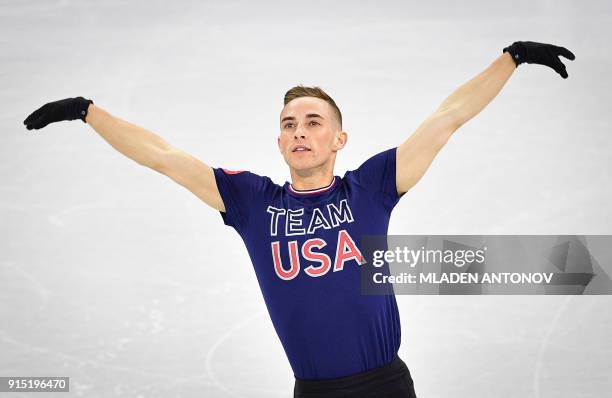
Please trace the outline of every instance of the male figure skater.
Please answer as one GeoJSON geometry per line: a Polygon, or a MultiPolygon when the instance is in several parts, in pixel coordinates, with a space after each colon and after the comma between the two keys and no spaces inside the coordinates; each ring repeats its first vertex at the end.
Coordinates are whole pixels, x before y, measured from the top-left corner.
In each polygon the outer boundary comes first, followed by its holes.
{"type": "Polygon", "coordinates": [[[28,130],[41,128],[52,122],[80,119],[87,123],[118,151],[137,162],[167,176],[188,189],[208,205],[219,211],[225,224],[234,228],[242,237],[251,259],[271,318],[295,376],[294,397],[415,397],[414,384],[407,366],[397,355],[400,344],[400,321],[394,294],[373,296],[360,294],[360,271],[364,260],[358,245],[363,235],[386,235],[392,210],[402,196],[421,179],[436,155],[458,128],[479,113],[499,92],[519,64],[527,62],[549,66],[566,79],[568,75],[558,56],[576,59],[568,49],[549,44],[519,41],[503,49],[502,54],[482,72],[458,88],[401,145],[375,154],[354,170],[346,172],[342,178],[333,174],[336,155],[347,144],[347,133],[342,130],[341,112],[333,100],[321,88],[297,86],[286,93],[280,119],[279,149],[289,167],[292,182],[279,186],[269,178],[249,172],[212,168],[149,131],[113,116],[83,97],[70,98],[45,104],[23,121],[28,130]]]}

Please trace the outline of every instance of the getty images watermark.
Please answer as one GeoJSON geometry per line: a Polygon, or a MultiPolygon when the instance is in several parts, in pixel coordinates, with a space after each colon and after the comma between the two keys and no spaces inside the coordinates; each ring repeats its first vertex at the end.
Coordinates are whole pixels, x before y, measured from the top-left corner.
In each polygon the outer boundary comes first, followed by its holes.
{"type": "Polygon", "coordinates": [[[363,294],[475,294],[612,294],[612,235],[481,235],[426,236],[406,235],[372,235],[363,237],[360,245],[363,257],[361,284],[363,294]]]}

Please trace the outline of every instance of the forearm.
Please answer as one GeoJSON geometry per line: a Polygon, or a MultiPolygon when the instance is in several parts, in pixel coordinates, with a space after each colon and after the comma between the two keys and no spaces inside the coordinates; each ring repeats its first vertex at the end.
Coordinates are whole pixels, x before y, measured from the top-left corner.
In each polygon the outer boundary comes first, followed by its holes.
{"type": "Polygon", "coordinates": [[[510,54],[505,52],[483,71],[453,92],[439,107],[439,111],[445,111],[451,114],[456,123],[457,127],[462,125],[475,116],[490,103],[501,90],[516,68],[516,66],[510,54]]]}
{"type": "Polygon", "coordinates": [[[86,122],[105,140],[116,150],[140,164],[153,169],[157,169],[160,164],[162,151],[169,149],[170,145],[160,137],[153,133],[143,128],[123,120],[112,115],[103,109],[92,104],[88,108],[86,122]]]}

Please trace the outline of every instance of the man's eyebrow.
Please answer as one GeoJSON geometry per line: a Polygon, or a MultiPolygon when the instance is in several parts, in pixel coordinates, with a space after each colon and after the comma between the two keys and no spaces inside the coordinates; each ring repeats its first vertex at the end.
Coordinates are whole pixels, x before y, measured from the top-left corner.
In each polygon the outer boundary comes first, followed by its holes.
{"type": "MultiPolygon", "coordinates": [[[[314,118],[319,117],[317,118],[325,119],[320,115],[315,113],[311,113],[306,115],[306,118],[314,118]]],[[[282,119],[281,122],[282,123],[288,120],[296,120],[296,118],[292,116],[289,116],[282,119]]]]}

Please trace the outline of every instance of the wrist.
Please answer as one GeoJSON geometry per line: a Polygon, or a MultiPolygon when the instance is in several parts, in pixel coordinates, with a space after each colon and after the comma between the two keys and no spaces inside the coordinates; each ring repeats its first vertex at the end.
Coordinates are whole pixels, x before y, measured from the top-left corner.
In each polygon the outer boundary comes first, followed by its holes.
{"type": "Polygon", "coordinates": [[[85,123],[89,123],[91,120],[93,116],[92,114],[95,113],[95,106],[92,100],[91,104],[90,102],[87,107],[84,112],[85,112],[82,119],[85,123]]]}
{"type": "Polygon", "coordinates": [[[507,52],[511,55],[512,59],[517,67],[526,61],[525,56],[525,51],[524,47],[520,41],[518,41],[503,49],[503,53],[507,52]]]}
{"type": "Polygon", "coordinates": [[[77,113],[76,117],[80,119],[85,123],[86,123],[86,119],[89,109],[89,108],[93,103],[92,99],[88,99],[81,97],[76,97],[77,103],[77,107],[76,111],[77,113]]]}

